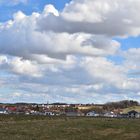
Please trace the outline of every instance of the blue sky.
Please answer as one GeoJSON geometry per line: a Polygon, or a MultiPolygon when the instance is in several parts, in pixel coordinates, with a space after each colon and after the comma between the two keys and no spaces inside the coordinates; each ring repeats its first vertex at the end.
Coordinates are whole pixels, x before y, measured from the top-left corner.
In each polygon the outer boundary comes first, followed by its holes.
{"type": "Polygon", "coordinates": [[[119,39],[120,43],[121,41],[122,46],[122,50],[126,50],[130,48],[139,48],[140,46],[140,37],[130,37],[126,39],[119,39]]]}
{"type": "MultiPolygon", "coordinates": [[[[64,7],[66,3],[70,2],[70,0],[63,0],[60,2],[57,0],[38,0],[40,1],[36,0],[28,0],[28,3],[20,3],[15,5],[9,4],[5,4],[5,3],[0,5],[0,13],[1,11],[0,17],[0,21],[7,21],[7,20],[12,18],[14,13],[20,10],[21,11],[22,11],[28,15],[32,14],[32,12],[41,12],[46,4],[51,4],[55,6],[58,10],[62,10],[64,7]]],[[[3,1],[5,0],[1,0],[3,1]]]]}
{"type": "Polygon", "coordinates": [[[140,11],[140,4],[139,0],[130,1],[124,0],[121,4],[119,0],[115,0],[111,2],[107,0],[87,0],[74,0],[70,4],[70,0],[64,0],[60,1],[56,0],[0,0],[0,102],[36,102],[40,103],[49,101],[50,102],[86,103],[104,103],[110,101],[116,101],[126,99],[131,99],[140,101],[140,44],[140,22],[138,14],[140,11]],[[114,7],[116,2],[119,7],[114,7]],[[125,11],[120,7],[124,7],[125,11]]]}

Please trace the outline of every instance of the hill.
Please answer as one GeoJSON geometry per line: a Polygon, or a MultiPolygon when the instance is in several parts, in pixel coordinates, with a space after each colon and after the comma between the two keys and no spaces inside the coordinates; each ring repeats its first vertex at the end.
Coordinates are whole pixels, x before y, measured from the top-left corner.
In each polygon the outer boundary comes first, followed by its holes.
{"type": "Polygon", "coordinates": [[[123,109],[123,113],[126,113],[132,110],[134,110],[138,112],[140,112],[140,106],[134,106],[126,108],[123,109]]]}

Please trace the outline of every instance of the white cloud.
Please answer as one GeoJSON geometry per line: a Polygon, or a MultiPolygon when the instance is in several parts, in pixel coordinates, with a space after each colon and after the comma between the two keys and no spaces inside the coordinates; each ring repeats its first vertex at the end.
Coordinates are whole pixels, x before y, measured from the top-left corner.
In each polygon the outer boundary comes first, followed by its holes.
{"type": "Polygon", "coordinates": [[[102,80],[111,84],[113,84],[117,86],[118,85],[122,85],[123,80],[125,77],[124,72],[125,72],[123,68],[124,67],[114,65],[114,64],[110,62],[105,58],[101,57],[101,58],[99,57],[95,58],[87,57],[82,63],[83,68],[85,66],[87,67],[85,67],[88,72],[95,78],[93,79],[96,79],[100,81],[102,81],[102,80]]]}
{"type": "Polygon", "coordinates": [[[20,58],[14,58],[9,64],[10,67],[13,72],[20,74],[38,77],[39,75],[39,77],[42,76],[41,69],[37,64],[32,62],[28,60],[23,60],[20,58]]]}
{"type": "MultiPolygon", "coordinates": [[[[82,68],[83,66],[92,77],[93,77],[94,81],[101,83],[109,87],[113,87],[115,91],[116,90],[133,90],[131,91],[138,90],[136,91],[140,90],[139,83],[139,78],[132,78],[127,75],[130,69],[122,65],[116,65],[112,62],[107,60],[106,58],[100,57],[94,58],[88,57],[82,60],[84,61],[81,62],[82,68]]],[[[103,89],[104,91],[104,88],[103,89]]]]}
{"type": "Polygon", "coordinates": [[[21,58],[17,57],[12,58],[8,58],[5,56],[1,56],[0,59],[0,66],[1,70],[4,70],[15,73],[16,74],[25,75],[38,77],[42,76],[42,72],[40,67],[37,64],[37,63],[27,60],[22,60],[21,58]]]}
{"type": "MultiPolygon", "coordinates": [[[[14,14],[14,19],[0,25],[0,53],[5,54],[22,57],[22,58],[26,59],[30,59],[35,55],[45,55],[49,57],[62,59],[66,58],[67,55],[74,55],[78,54],[82,55],[99,56],[113,55],[117,52],[120,46],[119,42],[115,41],[108,37],[104,36],[99,36],[82,33],[71,34],[64,32],[66,33],[57,33],[48,31],[47,33],[41,32],[37,29],[37,21],[40,20],[40,17],[44,16],[44,12],[42,14],[37,13],[33,13],[31,16],[27,16],[23,13],[20,11],[14,14]],[[5,40],[8,38],[8,41],[5,40]]],[[[46,6],[44,10],[45,12],[50,13],[53,8],[49,5],[50,6],[46,6]],[[46,7],[49,9],[47,10],[46,11],[46,7]]],[[[56,15],[56,11],[54,10],[54,11],[56,15]]],[[[47,17],[49,16],[48,14],[47,17]]]]}
{"type": "Polygon", "coordinates": [[[133,70],[140,70],[140,48],[131,48],[126,51],[122,52],[122,54],[125,59],[125,64],[124,64],[128,69],[133,70]]]}
{"type": "Polygon", "coordinates": [[[42,14],[44,15],[42,16],[46,16],[46,17],[50,15],[48,14],[52,14],[56,16],[59,16],[59,12],[56,10],[54,6],[50,4],[51,5],[46,5],[44,8],[44,10],[42,14]]]}
{"type": "Polygon", "coordinates": [[[69,5],[68,3],[67,5],[64,9],[62,13],[63,17],[68,20],[70,21],[87,22],[96,23],[100,22],[104,20],[105,15],[112,11],[112,8],[110,4],[115,4],[111,0],[109,4],[109,1],[91,0],[85,1],[87,0],[72,0],[69,5]]]}
{"type": "MultiPolygon", "coordinates": [[[[128,75],[129,73],[134,72],[139,73],[140,65],[139,66],[140,55],[139,48],[133,48],[123,51],[121,49],[121,45],[114,37],[120,36],[123,37],[140,35],[140,21],[138,15],[140,7],[140,1],[136,0],[123,0],[125,1],[117,0],[112,1],[110,0],[73,0],[60,12],[51,5],[47,5],[41,13],[32,13],[31,15],[27,15],[20,11],[14,14],[12,19],[4,23],[0,23],[0,74],[4,76],[0,80],[0,85],[3,89],[0,89],[1,94],[5,88],[13,91],[11,97],[15,97],[19,102],[19,98],[29,102],[33,96],[33,101],[49,100],[53,101],[80,102],[104,102],[110,100],[117,100],[131,98],[139,93],[140,89],[139,84],[140,78],[128,75]],[[109,55],[114,56],[121,55],[125,60],[120,64],[116,64],[114,60],[109,60],[109,55]]],[[[1,98],[5,99],[6,95],[3,95],[1,98]]],[[[14,1],[15,3],[24,1],[14,1]]]]}
{"type": "Polygon", "coordinates": [[[0,5],[5,5],[12,6],[16,5],[20,3],[26,4],[28,1],[29,0],[0,0],[0,5]]]}
{"type": "Polygon", "coordinates": [[[43,31],[47,31],[51,30],[57,32],[65,32],[74,33],[81,32],[93,34],[112,36],[138,36],[140,33],[140,21],[138,16],[140,5],[140,1],[138,0],[122,0],[124,1],[118,0],[103,0],[105,1],[99,0],[72,0],[72,2],[65,7],[63,11],[59,14],[61,16],[50,15],[46,17],[42,16],[38,22],[39,24],[39,28],[43,31]]]}
{"type": "Polygon", "coordinates": [[[16,92],[12,94],[13,98],[17,97],[21,97],[22,95],[22,93],[16,92]]]}

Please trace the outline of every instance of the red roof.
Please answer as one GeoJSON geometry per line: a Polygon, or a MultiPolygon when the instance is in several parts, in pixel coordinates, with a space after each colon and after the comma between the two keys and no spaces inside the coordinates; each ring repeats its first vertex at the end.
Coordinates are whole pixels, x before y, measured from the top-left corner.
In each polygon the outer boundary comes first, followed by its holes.
{"type": "Polygon", "coordinates": [[[15,107],[6,107],[7,110],[12,111],[16,111],[18,109],[15,107]]]}

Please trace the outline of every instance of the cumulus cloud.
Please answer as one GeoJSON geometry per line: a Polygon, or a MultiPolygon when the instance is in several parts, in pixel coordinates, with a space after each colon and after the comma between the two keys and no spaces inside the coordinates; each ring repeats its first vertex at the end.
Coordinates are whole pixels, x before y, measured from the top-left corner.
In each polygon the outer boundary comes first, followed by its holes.
{"type": "Polygon", "coordinates": [[[93,34],[104,34],[108,36],[138,36],[140,33],[140,21],[138,17],[139,10],[140,6],[139,0],[123,0],[125,1],[117,0],[112,1],[110,0],[103,0],[105,1],[99,0],[87,0],[89,1],[83,0],[72,0],[70,4],[68,4],[60,14],[60,16],[56,16],[53,14],[48,15],[50,16],[42,16],[42,17],[39,22],[39,28],[43,31],[54,30],[52,31],[59,32],[67,32],[72,33],[83,32],[93,34]],[[45,23],[47,22],[48,24],[45,23]]]}
{"type": "Polygon", "coordinates": [[[105,58],[95,58],[87,57],[87,59],[86,57],[82,63],[83,67],[86,66],[86,70],[90,73],[91,76],[98,81],[103,81],[107,82],[116,86],[122,86],[122,83],[125,77],[124,75],[125,69],[122,68],[124,67],[114,65],[114,64],[110,62],[105,58]]]}
{"type": "Polygon", "coordinates": [[[82,33],[68,34],[70,33],[57,33],[48,31],[47,33],[41,32],[38,29],[37,23],[43,15],[47,16],[52,12],[57,15],[57,11],[55,11],[53,7],[49,5],[47,10],[46,11],[46,7],[41,15],[38,13],[34,13],[30,16],[26,16],[23,12],[20,11],[15,14],[14,15],[13,20],[7,21],[7,22],[0,25],[0,43],[1,45],[0,49],[0,53],[4,54],[4,53],[9,55],[18,56],[27,59],[31,59],[34,55],[38,54],[42,55],[46,55],[53,58],[60,58],[58,59],[66,58],[67,55],[79,54],[81,55],[102,56],[111,55],[116,53],[120,46],[119,42],[116,41],[108,37],[101,35],[100,36],[82,33]],[[8,41],[5,40],[8,38],[8,41]]]}
{"type": "MultiPolygon", "coordinates": [[[[131,73],[139,73],[140,66],[139,62],[140,58],[139,48],[133,48],[122,51],[120,42],[116,40],[117,36],[122,37],[136,36],[140,35],[140,21],[138,16],[140,5],[139,0],[123,0],[125,1],[117,0],[112,1],[110,0],[73,0],[66,5],[62,11],[58,11],[53,5],[46,5],[43,11],[39,13],[32,13],[31,15],[27,15],[21,11],[19,11],[13,15],[13,19],[0,24],[0,74],[4,76],[0,78],[0,84],[2,91],[0,88],[0,98],[5,99],[7,95],[1,95],[3,89],[8,89],[12,90],[12,94],[10,96],[13,102],[15,98],[16,101],[22,100],[29,101],[32,97],[34,101],[47,101],[47,99],[53,101],[80,102],[85,102],[86,97],[86,103],[94,101],[95,102],[104,102],[110,100],[116,100],[129,98],[132,99],[134,95],[140,98],[138,94],[140,90],[139,84],[140,78],[135,76],[130,76],[131,73]],[[116,56],[119,55],[125,60],[121,64],[117,64],[108,56],[116,56]],[[100,97],[102,97],[102,100],[98,101],[100,97]]],[[[11,1],[16,4],[23,1],[11,1]]]]}
{"type": "Polygon", "coordinates": [[[124,62],[128,64],[126,65],[129,65],[129,70],[130,68],[135,69],[140,69],[140,60],[139,62],[140,58],[140,48],[131,48],[126,51],[124,51],[122,55],[123,55],[126,61],[124,62]],[[130,66],[131,64],[131,68],[130,66]]]}
{"type": "Polygon", "coordinates": [[[139,78],[140,72],[140,48],[131,48],[126,51],[123,51],[121,55],[125,58],[123,59],[125,59],[123,64],[126,69],[128,69],[128,73],[130,77],[132,77],[139,78]]]}
{"type": "Polygon", "coordinates": [[[81,63],[81,64],[83,67],[86,66],[85,68],[92,77],[96,82],[94,83],[102,83],[108,87],[113,87],[113,90],[132,90],[130,91],[138,90],[136,91],[140,90],[139,85],[139,78],[132,78],[127,75],[129,73],[130,69],[129,69],[123,65],[115,65],[112,61],[108,61],[106,58],[100,57],[96,58],[86,57],[86,59],[85,57],[81,63]]]}
{"type": "Polygon", "coordinates": [[[38,77],[42,76],[41,69],[37,64],[28,60],[22,60],[21,58],[17,57],[11,58],[7,58],[7,56],[0,56],[0,66],[1,70],[5,70],[9,72],[12,72],[16,74],[22,75],[26,75],[31,76],[38,77]]]}

